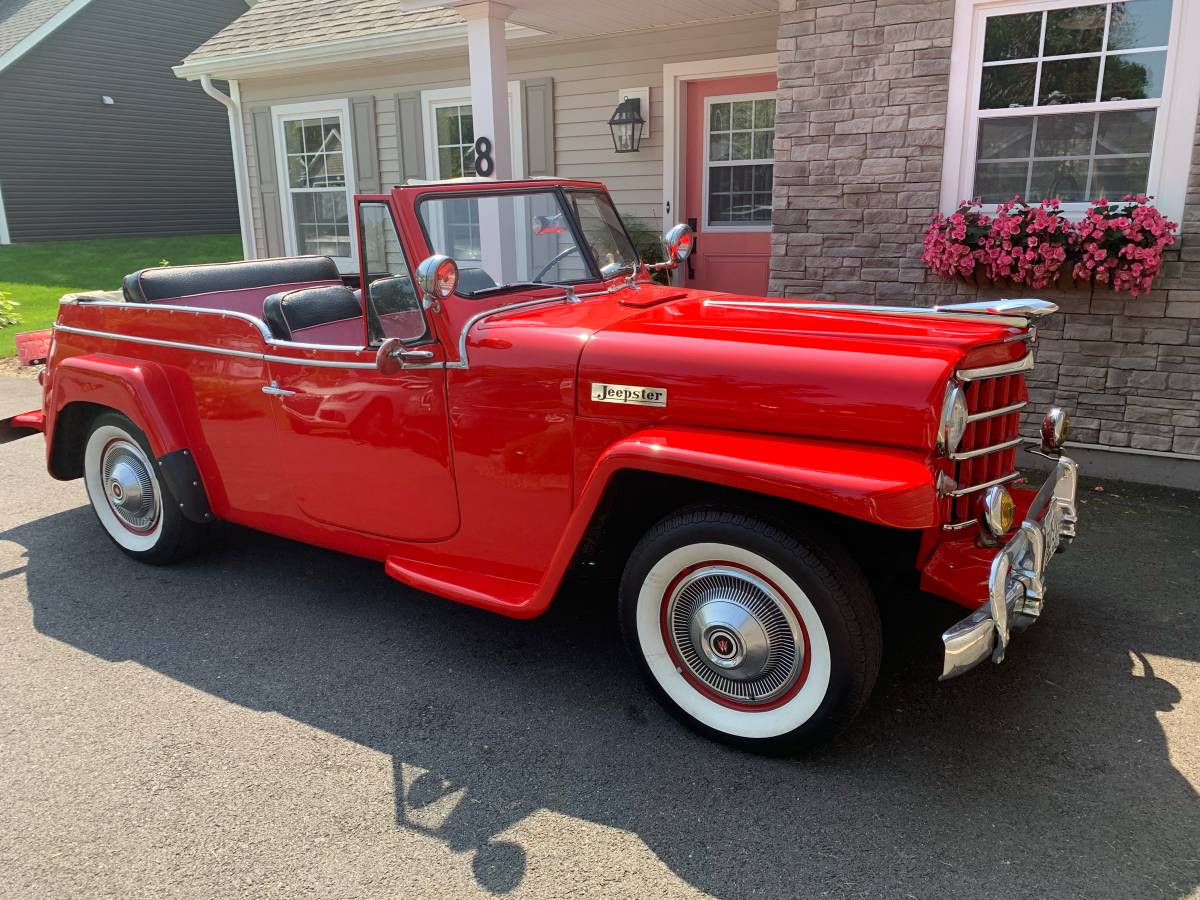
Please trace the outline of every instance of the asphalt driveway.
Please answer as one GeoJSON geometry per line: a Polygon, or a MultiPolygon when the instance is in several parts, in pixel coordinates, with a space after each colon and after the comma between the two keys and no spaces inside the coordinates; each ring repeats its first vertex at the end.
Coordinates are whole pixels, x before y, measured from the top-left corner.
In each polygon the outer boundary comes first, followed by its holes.
{"type": "MultiPolygon", "coordinates": [[[[44,473],[41,440],[0,446],[0,897],[84,896],[667,897],[1188,897],[1200,892],[1200,497],[1180,492],[1115,485],[1086,496],[1080,542],[1055,562],[1046,614],[1014,647],[1007,662],[939,686],[937,635],[947,611],[931,600],[892,598],[884,672],[869,709],[838,743],[805,760],[785,761],[749,757],[694,737],[660,711],[640,685],[620,643],[610,597],[572,590],[541,620],[513,622],[404,589],[371,563],[232,528],[207,556],[173,568],[145,568],[119,555],[96,525],[79,482],[57,484],[44,473]]],[[[37,405],[35,383],[0,378],[0,415],[37,405]]]]}

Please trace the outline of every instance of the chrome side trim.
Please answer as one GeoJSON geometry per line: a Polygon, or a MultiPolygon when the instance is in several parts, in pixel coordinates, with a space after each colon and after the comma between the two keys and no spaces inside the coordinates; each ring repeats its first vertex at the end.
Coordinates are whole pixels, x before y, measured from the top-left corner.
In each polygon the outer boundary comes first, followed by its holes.
{"type": "MultiPolygon", "coordinates": [[[[325,368],[359,369],[368,370],[377,368],[374,362],[368,362],[329,360],[317,360],[216,347],[204,345],[102,331],[59,324],[54,324],[54,328],[60,331],[82,335],[163,347],[284,364],[325,368]]],[[[343,350],[347,348],[316,345],[320,350],[343,350]]],[[[359,352],[358,348],[352,348],[352,352],[359,352]]]]}
{"type": "Polygon", "coordinates": [[[949,491],[944,496],[958,498],[956,497],[966,496],[997,485],[1006,484],[1019,478],[1020,472],[1014,472],[1007,475],[982,483],[949,491]]]}
{"type": "Polygon", "coordinates": [[[1030,401],[1021,401],[1014,404],[996,409],[968,415],[967,420],[968,423],[976,422],[1013,413],[1019,411],[1027,406],[1030,401]]]}
{"type": "Polygon", "coordinates": [[[1033,353],[1028,353],[1018,361],[986,367],[959,370],[955,373],[955,377],[962,381],[972,381],[998,377],[1030,371],[1034,368],[1035,362],[1033,353]]]}
{"type": "Polygon", "coordinates": [[[235,350],[181,342],[108,332],[65,325],[55,324],[54,329],[63,332],[157,346],[249,359],[264,360],[264,354],[255,352],[235,350]]]}
{"type": "MultiPolygon", "coordinates": [[[[253,324],[267,343],[273,342],[273,338],[268,328],[263,320],[248,314],[230,310],[222,310],[157,303],[149,304],[143,304],[109,301],[88,301],[85,306],[93,308],[149,309],[200,314],[217,315],[239,319],[253,324]]],[[[75,300],[62,300],[59,305],[74,305],[79,302],[75,300]]]]}
{"type": "Polygon", "coordinates": [[[959,451],[948,455],[951,460],[960,461],[971,459],[1012,448],[1016,446],[1022,442],[1023,438],[1019,437],[990,446],[967,451],[959,451]]]}
{"type": "Polygon", "coordinates": [[[467,346],[469,333],[475,325],[488,318],[508,312],[563,302],[574,304],[580,300],[600,296],[610,295],[626,288],[625,283],[613,285],[600,291],[578,293],[569,290],[561,295],[518,302],[480,311],[468,319],[461,329],[457,342],[458,360],[446,362],[443,366],[448,369],[469,369],[467,346]]]}
{"type": "Polygon", "coordinates": [[[374,361],[366,362],[329,360],[317,360],[268,354],[264,354],[263,358],[266,362],[309,367],[350,369],[361,370],[374,370],[378,367],[374,361]]]}

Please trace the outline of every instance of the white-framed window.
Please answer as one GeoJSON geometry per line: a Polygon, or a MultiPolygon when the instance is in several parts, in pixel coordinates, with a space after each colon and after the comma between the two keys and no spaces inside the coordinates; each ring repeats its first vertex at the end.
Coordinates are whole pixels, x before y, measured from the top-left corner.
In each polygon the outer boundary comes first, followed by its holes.
{"type": "MultiPolygon", "coordinates": [[[[476,138],[469,85],[421,92],[427,178],[435,180],[476,176],[474,145],[476,138]]],[[[490,229],[481,228],[480,214],[489,212],[490,204],[462,203],[437,208],[428,226],[437,233],[443,250],[465,268],[482,267],[484,255],[493,255],[494,248],[483,247],[483,237],[490,229]]],[[[524,178],[524,136],[520,81],[508,82],[509,122],[513,178],[524,178]]]]}
{"type": "Polygon", "coordinates": [[[704,231],[769,231],[771,227],[776,100],[774,91],[712,97],[705,99],[703,207],[704,231]]]}
{"type": "Polygon", "coordinates": [[[354,191],[352,138],[348,100],[333,100],[273,107],[277,161],[284,226],[285,250],[290,255],[322,255],[332,257],[343,271],[355,271],[357,255],[353,234],[352,201],[354,191]]]}
{"type": "Polygon", "coordinates": [[[1181,216],[1194,137],[1200,66],[1188,66],[1184,56],[1196,38],[1200,9],[1190,0],[957,0],[942,207],[947,212],[963,199],[978,198],[989,208],[1019,195],[1031,202],[1058,197],[1068,213],[1080,213],[1091,200],[1143,193],[1154,195],[1166,213],[1181,216]]]}

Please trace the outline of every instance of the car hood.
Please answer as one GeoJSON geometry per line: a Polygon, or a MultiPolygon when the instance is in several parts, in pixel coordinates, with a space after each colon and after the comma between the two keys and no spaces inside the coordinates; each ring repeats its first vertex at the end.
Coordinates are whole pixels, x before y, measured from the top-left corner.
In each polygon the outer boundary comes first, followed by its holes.
{"type": "Polygon", "coordinates": [[[580,359],[578,409],[581,416],[743,430],[933,449],[940,401],[952,371],[970,350],[1019,337],[1024,329],[990,320],[786,307],[787,301],[688,291],[605,325],[590,336],[580,359]],[[651,389],[650,394],[600,388],[604,385],[651,389]]]}

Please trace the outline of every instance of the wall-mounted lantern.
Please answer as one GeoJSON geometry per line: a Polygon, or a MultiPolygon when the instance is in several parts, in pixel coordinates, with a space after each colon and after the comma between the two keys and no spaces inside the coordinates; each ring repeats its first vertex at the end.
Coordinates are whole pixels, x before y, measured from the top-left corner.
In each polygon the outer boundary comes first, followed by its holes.
{"type": "Polygon", "coordinates": [[[637,97],[626,97],[618,105],[608,122],[612,135],[615,152],[620,153],[638,152],[646,122],[641,113],[641,100],[637,97]]]}

